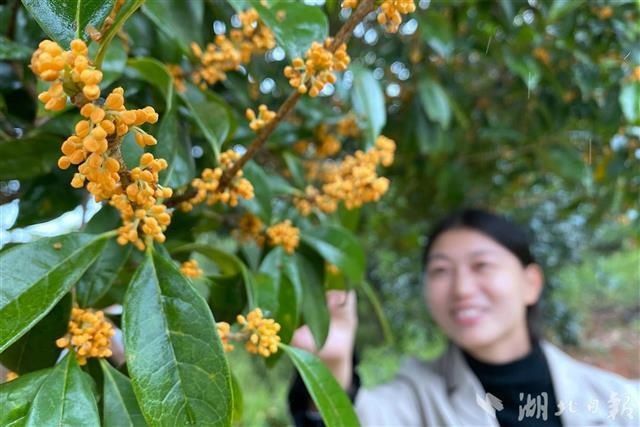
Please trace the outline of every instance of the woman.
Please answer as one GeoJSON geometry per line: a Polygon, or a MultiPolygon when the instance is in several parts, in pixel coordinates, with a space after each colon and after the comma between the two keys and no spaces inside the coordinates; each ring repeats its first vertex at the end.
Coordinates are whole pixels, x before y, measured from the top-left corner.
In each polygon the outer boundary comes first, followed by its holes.
{"type": "MultiPolygon", "coordinates": [[[[539,338],[534,327],[533,317],[542,291],[544,279],[540,266],[533,259],[527,234],[519,227],[503,217],[479,210],[467,210],[451,215],[438,224],[430,235],[424,253],[424,293],[431,315],[449,339],[448,350],[436,360],[429,363],[411,359],[404,364],[393,381],[370,390],[358,389],[353,363],[353,345],[357,320],[354,294],[328,294],[332,318],[329,338],[319,354],[345,389],[354,397],[356,410],[363,426],[466,426],[535,426],[640,425],[640,394],[638,385],[619,376],[576,361],[551,344],[539,338]]],[[[300,398],[291,392],[292,413],[298,425],[312,425],[313,411],[300,409],[300,398]]],[[[294,337],[294,344],[313,351],[313,342],[307,328],[300,328],[294,337]]]]}

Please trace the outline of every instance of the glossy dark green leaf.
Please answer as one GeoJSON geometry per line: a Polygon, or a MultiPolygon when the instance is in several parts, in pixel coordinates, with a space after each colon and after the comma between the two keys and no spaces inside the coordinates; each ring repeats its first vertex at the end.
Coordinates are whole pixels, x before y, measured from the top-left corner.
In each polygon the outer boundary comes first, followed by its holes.
{"type": "Polygon", "coordinates": [[[87,192],[77,189],[72,189],[69,185],[72,175],[63,171],[55,170],[50,173],[35,178],[31,180],[25,180],[21,181],[21,192],[19,202],[19,211],[17,220],[13,227],[22,227],[51,220],[65,213],[74,209],[80,205],[87,192]]]}
{"type": "Polygon", "coordinates": [[[205,256],[216,264],[220,271],[220,276],[235,276],[239,275],[244,285],[247,298],[250,306],[254,306],[254,286],[251,274],[245,264],[238,258],[234,255],[212,246],[201,244],[188,244],[176,248],[172,253],[196,252],[205,256]]]}
{"type": "Polygon", "coordinates": [[[93,388],[94,384],[90,376],[81,370],[73,353],[68,353],[54,368],[42,384],[34,398],[29,410],[25,426],[30,427],[65,426],[97,426],[101,424],[93,388]]]}
{"type": "Polygon", "coordinates": [[[41,320],[29,331],[0,354],[0,362],[9,369],[21,375],[27,373],[47,368],[54,365],[58,358],[61,350],[56,345],[55,340],[66,334],[72,305],[72,300],[70,292],[41,320]]]}
{"type": "Polygon", "coordinates": [[[440,124],[444,129],[448,129],[451,119],[451,109],[449,103],[447,94],[439,83],[428,77],[424,77],[420,80],[418,88],[420,100],[427,115],[431,120],[440,124]]]}
{"type": "Polygon", "coordinates": [[[137,401],[134,394],[130,379],[111,366],[106,360],[100,359],[100,365],[102,369],[104,383],[103,396],[103,425],[106,427],[135,427],[147,425],[141,412],[137,401]]]}
{"type": "Polygon", "coordinates": [[[366,119],[366,134],[368,146],[373,146],[377,137],[379,136],[386,123],[386,110],[384,96],[380,83],[373,75],[371,71],[365,68],[358,66],[353,66],[351,69],[354,75],[354,83],[352,93],[352,97],[353,107],[358,116],[366,119]]]}
{"type": "Polygon", "coordinates": [[[86,41],[89,39],[88,28],[99,29],[105,19],[109,15],[115,4],[115,0],[82,0],[70,1],[48,0],[21,0],[24,6],[48,36],[67,49],[73,39],[81,38],[86,41]]]}
{"type": "Polygon", "coordinates": [[[75,233],[55,237],[42,239],[14,247],[0,254],[0,282],[12,285],[0,287],[0,352],[22,336],[53,308],[56,303],[63,297],[97,258],[106,241],[105,237],[75,233]]]}
{"type": "Polygon", "coordinates": [[[419,19],[422,37],[425,42],[436,52],[443,57],[448,58],[453,51],[455,40],[453,29],[449,18],[443,15],[431,12],[433,13],[421,13],[416,15],[419,19]]]}
{"type": "Polygon", "coordinates": [[[196,123],[211,146],[216,157],[219,158],[221,147],[229,134],[231,127],[231,121],[229,108],[224,101],[208,90],[204,91],[190,84],[187,84],[187,90],[180,95],[191,112],[196,123]]]}
{"type": "Polygon", "coordinates": [[[171,110],[173,98],[173,78],[164,64],[153,58],[132,58],[127,61],[127,67],[126,72],[128,76],[145,81],[157,87],[165,99],[167,111],[171,110]]]}
{"type": "Polygon", "coordinates": [[[202,33],[204,10],[204,1],[162,0],[152,0],[145,3],[143,7],[144,12],[158,28],[162,32],[169,37],[179,42],[185,52],[190,52],[190,47],[191,42],[195,42],[202,46],[202,33]]]}
{"type": "Polygon", "coordinates": [[[281,344],[280,348],[288,355],[305,383],[306,387],[321,415],[325,425],[330,426],[359,426],[359,422],[352,405],[348,397],[326,366],[317,356],[300,349],[281,344]]]}
{"type": "Polygon", "coordinates": [[[166,426],[185,425],[229,425],[233,406],[229,370],[209,307],[173,262],[156,253],[148,252],[129,286],[124,304],[123,320],[127,365],[134,391],[146,420],[149,424],[166,426]]]}
{"type": "Polygon", "coordinates": [[[107,50],[110,50],[112,41],[124,24],[138,8],[140,8],[144,2],[144,0],[127,0],[121,7],[112,23],[107,30],[102,35],[100,46],[96,55],[96,63],[99,68],[107,54],[107,50]]]}
{"type": "Polygon", "coordinates": [[[274,195],[270,186],[267,172],[253,161],[249,161],[243,169],[244,177],[250,181],[254,188],[254,198],[245,202],[250,208],[253,211],[266,223],[270,223],[272,211],[271,203],[274,197],[274,195]]]}
{"type": "Polygon", "coordinates": [[[7,427],[12,427],[23,426],[30,407],[37,392],[44,381],[49,375],[52,369],[46,369],[23,375],[9,382],[0,384],[0,416],[0,425],[7,427]]]}
{"type": "Polygon", "coordinates": [[[0,61],[18,60],[22,60],[30,58],[33,50],[28,47],[20,44],[8,39],[4,36],[0,36],[0,61]]]}
{"type": "Polygon", "coordinates": [[[208,303],[217,321],[224,321],[231,324],[235,322],[237,314],[243,311],[247,305],[247,298],[245,290],[245,280],[241,274],[227,276],[212,276],[205,279],[208,286],[208,303]]]}
{"type": "Polygon", "coordinates": [[[312,229],[304,230],[301,233],[301,239],[315,250],[328,262],[336,266],[351,280],[358,283],[363,277],[365,266],[365,258],[363,249],[357,238],[345,228],[333,225],[323,225],[312,229]]]}
{"type": "Polygon", "coordinates": [[[152,147],[151,152],[158,158],[164,158],[168,163],[168,168],[160,173],[160,184],[170,187],[175,188],[188,184],[195,177],[195,165],[194,160],[191,154],[191,145],[187,130],[178,121],[176,110],[168,110],[161,119],[159,128],[157,132],[158,144],[152,147]]]}
{"type": "Polygon", "coordinates": [[[0,180],[21,179],[29,178],[44,174],[57,167],[56,163],[58,158],[61,156],[60,147],[64,139],[57,136],[44,134],[13,140],[6,141],[0,143],[0,180]]]}
{"type": "Polygon", "coordinates": [[[328,35],[328,19],[320,7],[307,5],[301,2],[294,2],[286,0],[273,0],[265,4],[259,0],[249,0],[250,4],[257,10],[262,20],[273,32],[278,44],[282,46],[290,59],[303,56],[314,41],[324,41],[328,35]]]}
{"type": "Polygon", "coordinates": [[[318,257],[314,262],[302,254],[295,254],[295,261],[303,289],[301,305],[301,311],[304,323],[308,326],[313,336],[317,348],[321,348],[325,341],[328,335],[330,321],[330,317],[325,298],[325,290],[323,281],[324,261],[318,257]]]}
{"type": "Polygon", "coordinates": [[[97,259],[81,278],[75,286],[77,302],[80,307],[96,307],[96,303],[107,293],[109,289],[117,279],[120,271],[125,265],[132,250],[132,245],[123,246],[118,244],[115,239],[111,239],[107,243],[97,259]]]}
{"type": "Polygon", "coordinates": [[[101,69],[103,73],[103,78],[101,84],[102,87],[107,87],[119,78],[120,78],[124,71],[127,63],[127,52],[125,49],[121,40],[117,39],[112,41],[106,53],[101,69]]]}

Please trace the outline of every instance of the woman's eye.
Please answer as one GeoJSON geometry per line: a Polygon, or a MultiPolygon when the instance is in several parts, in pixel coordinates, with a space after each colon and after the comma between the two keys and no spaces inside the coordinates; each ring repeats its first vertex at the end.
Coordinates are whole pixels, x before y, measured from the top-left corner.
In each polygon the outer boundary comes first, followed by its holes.
{"type": "Polygon", "coordinates": [[[473,265],[473,269],[476,271],[480,271],[488,269],[490,266],[490,264],[485,262],[478,262],[473,265]]]}
{"type": "Polygon", "coordinates": [[[429,270],[428,274],[433,277],[439,275],[443,274],[446,272],[446,268],[440,267],[436,267],[429,270]]]}

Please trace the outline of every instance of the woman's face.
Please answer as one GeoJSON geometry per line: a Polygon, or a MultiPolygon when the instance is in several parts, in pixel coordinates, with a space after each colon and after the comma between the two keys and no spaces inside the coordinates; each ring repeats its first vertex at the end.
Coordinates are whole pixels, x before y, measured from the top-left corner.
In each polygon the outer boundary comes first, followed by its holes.
{"type": "Polygon", "coordinates": [[[542,273],[536,264],[524,267],[513,253],[483,233],[467,228],[447,230],[437,238],[431,248],[426,267],[425,293],[432,316],[449,338],[459,346],[472,353],[495,354],[495,348],[513,351],[524,345],[528,350],[529,340],[526,321],[526,307],[537,301],[542,287],[542,273]]]}

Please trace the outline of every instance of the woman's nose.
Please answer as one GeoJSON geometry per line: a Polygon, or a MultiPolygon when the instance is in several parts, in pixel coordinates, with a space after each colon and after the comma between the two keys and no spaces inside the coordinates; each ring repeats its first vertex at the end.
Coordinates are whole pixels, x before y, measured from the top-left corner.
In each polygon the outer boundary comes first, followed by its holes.
{"type": "Polygon", "coordinates": [[[463,268],[456,268],[453,278],[453,292],[455,296],[459,298],[473,293],[476,287],[475,280],[472,273],[469,269],[463,268]]]}

